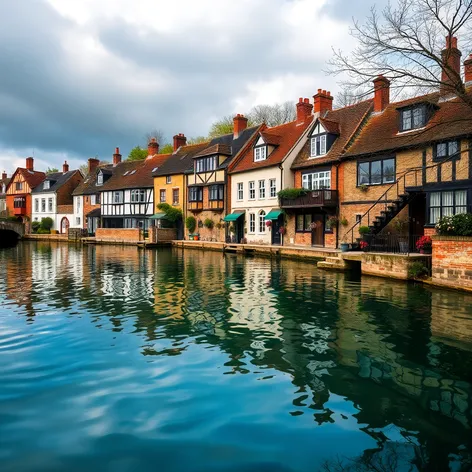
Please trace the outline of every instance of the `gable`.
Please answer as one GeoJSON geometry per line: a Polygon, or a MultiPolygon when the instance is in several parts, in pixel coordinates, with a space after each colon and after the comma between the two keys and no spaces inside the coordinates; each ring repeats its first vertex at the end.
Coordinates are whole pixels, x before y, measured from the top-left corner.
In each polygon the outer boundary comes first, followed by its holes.
{"type": "Polygon", "coordinates": [[[309,136],[311,137],[311,136],[320,134],[327,133],[327,131],[317,119],[317,121],[311,131],[309,136]]]}
{"type": "Polygon", "coordinates": [[[265,142],[263,138],[262,137],[261,135],[256,142],[255,145],[255,146],[264,145],[265,145],[265,142]]]}

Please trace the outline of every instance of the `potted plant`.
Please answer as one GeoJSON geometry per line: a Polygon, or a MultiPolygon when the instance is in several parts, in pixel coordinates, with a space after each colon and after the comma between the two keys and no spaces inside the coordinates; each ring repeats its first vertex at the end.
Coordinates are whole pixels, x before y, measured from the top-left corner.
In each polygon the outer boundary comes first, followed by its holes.
{"type": "Polygon", "coordinates": [[[340,245],[341,252],[347,252],[349,249],[349,243],[345,242],[342,242],[340,245]]]}
{"type": "Polygon", "coordinates": [[[346,226],[348,225],[348,221],[345,217],[341,219],[340,222],[342,226],[346,226]]]}
{"type": "Polygon", "coordinates": [[[206,218],[203,223],[204,226],[209,229],[212,230],[214,226],[214,221],[212,219],[208,218],[206,218]]]}
{"type": "Polygon", "coordinates": [[[326,225],[328,229],[332,230],[336,225],[338,221],[338,218],[335,216],[330,216],[327,221],[326,225]]]}
{"type": "Polygon", "coordinates": [[[360,249],[365,252],[369,246],[369,244],[365,241],[361,241],[359,244],[360,249]]]}
{"type": "Polygon", "coordinates": [[[418,249],[421,254],[431,254],[432,250],[432,242],[431,237],[427,236],[423,236],[417,241],[416,245],[417,251],[418,249]]]}
{"type": "MultiPolygon", "coordinates": [[[[192,233],[195,231],[196,227],[196,219],[192,216],[190,216],[186,218],[185,223],[187,230],[188,228],[189,233],[192,233]]],[[[190,238],[190,234],[189,235],[190,238]]]]}
{"type": "Polygon", "coordinates": [[[216,227],[218,230],[222,228],[222,225],[219,221],[217,224],[216,222],[216,227]]]}
{"type": "Polygon", "coordinates": [[[282,225],[279,229],[279,233],[282,235],[286,234],[286,228],[283,226],[282,225]]]}
{"type": "Polygon", "coordinates": [[[360,226],[359,229],[359,234],[362,236],[364,236],[371,233],[369,232],[371,231],[369,226],[360,226]]]}
{"type": "Polygon", "coordinates": [[[365,193],[368,191],[369,187],[365,184],[362,184],[358,186],[359,190],[360,190],[365,193]]]}

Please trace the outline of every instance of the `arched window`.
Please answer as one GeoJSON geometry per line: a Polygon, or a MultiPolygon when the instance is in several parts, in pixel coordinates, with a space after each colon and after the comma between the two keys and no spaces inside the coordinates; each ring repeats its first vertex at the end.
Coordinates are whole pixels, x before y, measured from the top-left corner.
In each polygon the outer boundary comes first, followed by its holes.
{"type": "Polygon", "coordinates": [[[259,233],[265,233],[265,218],[266,214],[264,210],[261,210],[259,213],[259,233]]]}

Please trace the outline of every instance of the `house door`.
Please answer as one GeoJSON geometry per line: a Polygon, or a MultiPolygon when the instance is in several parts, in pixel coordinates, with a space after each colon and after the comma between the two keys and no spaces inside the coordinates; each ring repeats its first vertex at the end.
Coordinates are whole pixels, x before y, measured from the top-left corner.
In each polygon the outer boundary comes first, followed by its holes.
{"type": "Polygon", "coordinates": [[[272,220],[271,230],[272,234],[272,245],[281,245],[282,240],[282,236],[279,231],[281,226],[283,226],[283,215],[279,215],[278,219],[276,220],[272,220]]]}
{"type": "Polygon", "coordinates": [[[61,221],[61,232],[62,234],[66,234],[68,232],[69,226],[69,221],[67,217],[63,217],[61,221]]]}
{"type": "Polygon", "coordinates": [[[313,225],[312,234],[312,246],[324,246],[324,215],[318,214],[314,214],[312,220],[312,227],[313,225]]]}
{"type": "Polygon", "coordinates": [[[241,243],[242,239],[244,239],[244,230],[245,218],[245,214],[244,214],[238,218],[235,223],[235,229],[236,243],[241,243]]]}

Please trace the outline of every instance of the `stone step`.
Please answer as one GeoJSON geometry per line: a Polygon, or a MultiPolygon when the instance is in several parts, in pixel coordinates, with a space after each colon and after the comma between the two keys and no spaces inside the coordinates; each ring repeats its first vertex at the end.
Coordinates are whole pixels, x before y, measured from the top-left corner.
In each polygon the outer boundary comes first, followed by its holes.
{"type": "Polygon", "coordinates": [[[339,257],[326,257],[326,262],[337,263],[343,263],[343,259],[339,257]]]}
{"type": "Polygon", "coordinates": [[[321,269],[342,271],[346,270],[346,264],[342,261],[341,264],[337,264],[329,262],[323,261],[321,261],[317,263],[317,267],[321,269]]]}

